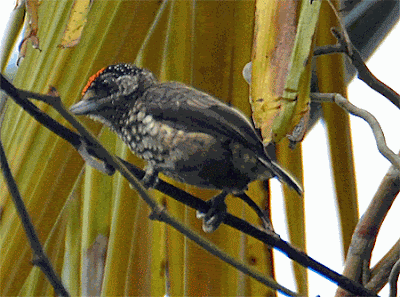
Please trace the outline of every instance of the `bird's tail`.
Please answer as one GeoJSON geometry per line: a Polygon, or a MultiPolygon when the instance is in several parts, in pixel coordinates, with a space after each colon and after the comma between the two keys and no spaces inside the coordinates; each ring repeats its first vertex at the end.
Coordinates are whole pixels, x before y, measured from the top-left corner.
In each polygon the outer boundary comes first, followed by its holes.
{"type": "Polygon", "coordinates": [[[260,161],[275,174],[278,179],[282,182],[283,182],[296,191],[299,195],[303,195],[303,190],[302,188],[294,178],[276,163],[275,162],[271,160],[267,160],[263,158],[259,158],[260,161]]]}

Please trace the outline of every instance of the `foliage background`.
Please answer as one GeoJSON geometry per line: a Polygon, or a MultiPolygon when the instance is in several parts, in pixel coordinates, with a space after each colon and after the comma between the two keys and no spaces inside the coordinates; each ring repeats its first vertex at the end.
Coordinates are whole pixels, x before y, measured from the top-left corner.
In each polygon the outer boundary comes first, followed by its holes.
{"type": "MultiPolygon", "coordinates": [[[[67,144],[33,122],[21,109],[10,102],[2,133],[14,175],[26,200],[43,242],[47,242],[47,250],[58,270],[71,288],[71,293],[79,295],[79,284],[84,277],[77,273],[90,257],[86,256],[96,240],[98,249],[107,251],[104,264],[106,280],[103,284],[104,294],[155,295],[163,294],[166,280],[164,267],[168,261],[172,296],[178,292],[219,295],[265,295],[265,288],[253,281],[239,275],[232,269],[189,243],[174,231],[147,219],[148,209],[118,176],[109,178],[87,167],[82,175],[83,161],[67,144]]],[[[226,2],[201,4],[196,7],[198,30],[192,40],[188,37],[192,32],[187,17],[175,17],[172,13],[184,13],[192,9],[191,4],[170,6],[164,12],[154,36],[141,59],[144,65],[156,72],[161,80],[179,80],[193,85],[231,102],[249,114],[250,110],[247,100],[248,88],[241,76],[241,69],[250,59],[253,24],[252,19],[254,2],[240,1],[227,7],[226,2]],[[193,56],[188,55],[193,45],[196,49],[193,56]]],[[[135,2],[97,1],[93,7],[81,43],[75,49],[58,49],[57,45],[64,28],[71,2],[55,5],[56,1],[44,1],[38,12],[51,18],[42,18],[39,34],[42,52],[30,48],[18,72],[15,82],[18,87],[45,94],[49,85],[55,85],[68,106],[76,101],[87,78],[98,69],[114,62],[133,61],[150,24],[162,2],[151,1],[145,8],[135,7],[135,2]]],[[[331,179],[326,171],[330,164],[321,165],[320,160],[329,161],[321,124],[317,125],[303,143],[306,197],[305,204],[318,205],[317,210],[306,215],[307,239],[319,237],[316,244],[308,241],[308,254],[340,272],[340,244],[326,257],[328,248],[341,240],[338,229],[329,232],[328,221],[336,221],[333,185],[320,183],[331,179]],[[318,172],[321,180],[308,176],[307,171],[318,172]],[[316,222],[312,221],[312,213],[317,215],[316,222]],[[310,159],[306,157],[307,152],[313,155],[310,159]],[[327,234],[327,240],[320,238],[327,234]]],[[[0,202],[3,210],[1,229],[2,239],[0,246],[2,257],[0,268],[4,274],[0,287],[2,295],[28,294],[45,295],[52,292],[45,281],[35,286],[29,285],[42,277],[37,268],[31,269],[29,262],[31,255],[17,218],[1,182],[0,202]]],[[[263,246],[227,228],[223,227],[209,237],[231,254],[241,258],[262,271],[268,270],[263,246]]],[[[389,166],[375,149],[365,157],[360,157],[354,144],[356,172],[369,172],[372,165],[375,186],[389,166]],[[381,169],[375,166],[380,163],[384,164],[381,169]],[[379,161],[370,159],[375,154],[379,161]]],[[[102,141],[114,152],[137,162],[111,133],[92,122],[84,120],[90,129],[99,133],[102,141]]],[[[285,226],[279,224],[284,206],[274,204],[282,202],[278,182],[272,181],[273,222],[277,231],[285,240],[285,226]]],[[[200,231],[200,224],[194,218],[194,213],[164,197],[159,196],[173,214],[200,231]]],[[[256,223],[256,218],[235,199],[230,199],[229,210],[256,223]]],[[[369,138],[369,127],[365,125],[355,136],[362,138],[361,150],[376,146],[369,138]]],[[[373,182],[368,181],[370,189],[365,185],[359,186],[359,196],[368,201],[374,191],[373,182]]],[[[283,264],[277,267],[278,278],[287,286],[289,267],[283,264]]],[[[385,119],[389,119],[391,128],[397,116],[388,116],[387,111],[394,109],[389,106],[382,117],[377,116],[387,134],[385,119]]],[[[251,186],[251,197],[264,198],[259,183],[251,186]]],[[[192,193],[205,198],[212,197],[212,192],[192,188],[192,193]]],[[[386,78],[371,67],[378,77],[396,90],[396,82],[389,83],[394,76],[386,78]]],[[[391,141],[399,137],[387,135],[389,146],[396,151],[400,145],[391,141]]],[[[350,100],[372,96],[370,90],[368,95],[350,94],[350,100]]],[[[370,100],[373,112],[377,111],[375,98],[370,100]]],[[[378,240],[388,249],[392,244],[385,240],[378,240]]],[[[379,106],[386,104],[385,99],[379,99],[379,106]]],[[[100,254],[94,261],[99,261],[104,257],[100,254]]],[[[360,120],[354,120],[353,125],[359,125],[360,120]]],[[[360,201],[360,213],[364,209],[360,201]]]]}

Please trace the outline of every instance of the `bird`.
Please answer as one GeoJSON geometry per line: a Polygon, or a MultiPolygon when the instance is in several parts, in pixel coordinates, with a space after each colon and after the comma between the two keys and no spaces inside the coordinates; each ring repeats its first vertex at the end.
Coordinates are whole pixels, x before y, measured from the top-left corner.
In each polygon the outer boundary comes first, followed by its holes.
{"type": "Polygon", "coordinates": [[[103,68],[90,78],[83,90],[81,100],[69,108],[74,115],[85,115],[107,126],[125,142],[133,153],[147,162],[143,182],[148,189],[155,186],[160,172],[181,182],[203,188],[216,189],[222,191],[208,201],[211,209],[206,213],[197,215],[203,219],[203,229],[206,233],[215,231],[221,223],[226,213],[225,197],[229,194],[240,196],[247,190],[250,183],[256,180],[265,180],[275,177],[301,195],[303,190],[294,178],[268,156],[260,136],[249,119],[239,110],[200,90],[179,82],[159,82],[151,71],[129,63],[119,63],[103,68]]]}

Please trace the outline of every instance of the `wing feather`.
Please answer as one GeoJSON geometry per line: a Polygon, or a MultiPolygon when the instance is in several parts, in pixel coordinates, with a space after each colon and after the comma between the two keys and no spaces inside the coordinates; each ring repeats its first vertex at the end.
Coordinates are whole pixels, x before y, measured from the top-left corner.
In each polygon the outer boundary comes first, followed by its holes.
{"type": "Polygon", "coordinates": [[[264,150],[262,142],[250,121],[240,112],[208,94],[178,82],[167,82],[148,89],[145,93],[143,98],[146,110],[153,115],[156,119],[164,122],[177,128],[187,130],[191,132],[203,132],[219,138],[223,135],[229,138],[235,139],[244,145],[264,155],[264,150]]]}

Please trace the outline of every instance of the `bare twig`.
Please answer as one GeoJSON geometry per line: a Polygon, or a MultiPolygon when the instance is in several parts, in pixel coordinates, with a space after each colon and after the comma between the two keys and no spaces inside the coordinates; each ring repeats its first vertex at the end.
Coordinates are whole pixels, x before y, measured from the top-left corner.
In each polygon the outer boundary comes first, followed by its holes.
{"type": "MultiPolygon", "coordinates": [[[[393,166],[391,166],[381,183],[376,193],[365,212],[361,218],[355,229],[346,259],[345,268],[343,274],[354,279],[359,279],[360,275],[363,271],[363,263],[371,258],[371,254],[376,241],[377,236],[381,226],[387,214],[400,190],[400,171],[393,166]]],[[[389,272],[397,259],[400,251],[399,241],[377,266],[370,272],[371,278],[366,287],[375,292],[379,291],[387,281],[389,272]]]]}
{"type": "MultiPolygon", "coordinates": [[[[367,210],[358,223],[354,232],[346,260],[343,275],[355,280],[364,280],[368,273],[368,279],[372,276],[366,287],[374,292],[378,292],[386,282],[388,278],[388,273],[393,265],[393,253],[398,259],[398,244],[385,257],[381,260],[370,274],[368,270],[371,257],[372,250],[375,244],[376,238],[381,225],[399,190],[399,179],[400,157],[396,155],[387,147],[383,133],[378,122],[371,114],[366,111],[356,107],[339,95],[336,99],[341,102],[340,106],[349,112],[361,117],[368,122],[372,129],[380,152],[393,164],[388,173],[382,182],[374,198],[370,204],[367,210]]],[[[358,71],[358,77],[373,89],[390,100],[396,106],[400,109],[400,97],[397,93],[374,76],[363,61],[360,54],[349,39],[347,32],[341,22],[340,18],[336,12],[335,8],[331,5],[341,25],[341,33],[335,28],[331,28],[332,33],[337,40],[337,44],[320,47],[315,49],[314,55],[319,55],[335,53],[344,53],[351,59],[352,63],[358,71]]],[[[336,296],[341,296],[345,294],[342,290],[338,290],[336,296]]]]}
{"type": "Polygon", "coordinates": [[[351,59],[353,66],[357,69],[358,73],[358,78],[366,83],[370,87],[391,101],[396,107],[400,108],[400,95],[373,75],[362,59],[360,54],[351,42],[350,40],[345,37],[348,33],[340,33],[337,29],[333,28],[331,30],[336,39],[338,43],[334,45],[329,45],[316,48],[314,52],[314,56],[336,53],[344,53],[351,59]]]}
{"type": "MultiPolygon", "coordinates": [[[[223,223],[244,233],[255,238],[268,245],[271,246],[285,254],[291,259],[307,268],[309,268],[325,277],[334,283],[354,294],[362,295],[375,296],[371,291],[366,290],[359,284],[341,275],[316,261],[301,251],[292,246],[287,242],[275,236],[272,236],[257,228],[256,228],[249,223],[239,218],[227,213],[223,223]]],[[[209,207],[206,202],[192,195],[161,180],[156,187],[156,189],[169,196],[174,197],[178,201],[184,203],[188,206],[201,211],[202,213],[207,212],[209,207]],[[192,198],[188,200],[187,195],[192,198]]],[[[125,161],[123,161],[130,171],[136,171],[139,169],[125,161]]],[[[140,171],[142,175],[138,177],[144,177],[144,172],[140,171]]]]}
{"type": "Polygon", "coordinates": [[[389,278],[390,294],[389,296],[392,297],[396,297],[397,295],[397,283],[400,271],[400,259],[398,259],[391,271],[389,278]]]}
{"type": "Polygon", "coordinates": [[[311,93],[310,96],[312,100],[322,102],[334,102],[348,112],[365,120],[370,126],[373,132],[379,150],[381,154],[387,158],[399,171],[400,169],[400,157],[387,147],[384,135],[379,123],[373,115],[367,111],[359,108],[352,104],[345,98],[339,94],[333,93],[327,93],[323,94],[319,93],[311,93]]]}
{"type": "Polygon", "coordinates": [[[61,280],[56,273],[41,244],[39,239],[19,191],[8,164],[4,149],[2,143],[0,136],[0,160],[2,173],[9,189],[9,191],[14,202],[17,212],[20,217],[25,233],[28,238],[31,248],[33,251],[33,258],[32,263],[40,268],[53,287],[57,295],[62,296],[69,296],[69,293],[63,285],[61,280]]]}
{"type": "Polygon", "coordinates": [[[321,46],[315,48],[313,54],[315,56],[325,55],[337,53],[344,53],[346,52],[346,48],[341,44],[337,43],[338,44],[321,46]]]}
{"type": "MultiPolygon", "coordinates": [[[[390,250],[390,251],[386,253],[384,257],[371,269],[370,274],[370,279],[368,283],[367,283],[365,287],[375,292],[379,291],[387,284],[391,270],[395,263],[398,261],[400,253],[400,240],[398,240],[390,250]]],[[[394,200],[389,197],[389,201],[394,200]]],[[[387,200],[382,199],[385,201],[387,200]]]]}
{"type": "MultiPolygon", "coordinates": [[[[370,87],[388,99],[396,106],[400,109],[400,95],[373,75],[362,59],[360,54],[356,48],[350,43],[352,51],[351,55],[348,51],[347,54],[358,71],[358,78],[366,83],[370,87]]],[[[338,40],[340,42],[344,42],[342,34],[334,29],[332,29],[332,32],[338,40]]]]}
{"type": "MultiPolygon", "coordinates": [[[[10,97],[27,112],[39,122],[44,126],[56,134],[72,144],[74,147],[80,144],[80,139],[79,135],[73,132],[59,123],[43,112],[32,103],[28,100],[26,96],[21,96],[20,90],[16,88],[1,74],[0,77],[0,89],[4,90],[10,97]]],[[[31,92],[26,92],[27,94],[31,92]]]]}
{"type": "Polygon", "coordinates": [[[331,0],[327,0],[331,8],[335,15],[340,27],[342,32],[343,32],[343,36],[345,41],[345,46],[346,51],[349,55],[353,55],[351,42],[348,34],[346,30],[341,17],[340,17],[338,12],[333,4],[331,0]]]}
{"type": "MultiPolygon", "coordinates": [[[[354,279],[358,279],[363,276],[359,274],[371,273],[367,270],[363,270],[363,264],[371,258],[372,251],[376,241],[379,230],[393,202],[400,190],[400,172],[392,165],[382,182],[376,194],[373,198],[367,209],[360,220],[355,229],[347,256],[343,274],[354,279]]],[[[374,290],[376,293],[378,290],[374,290]]]]}

